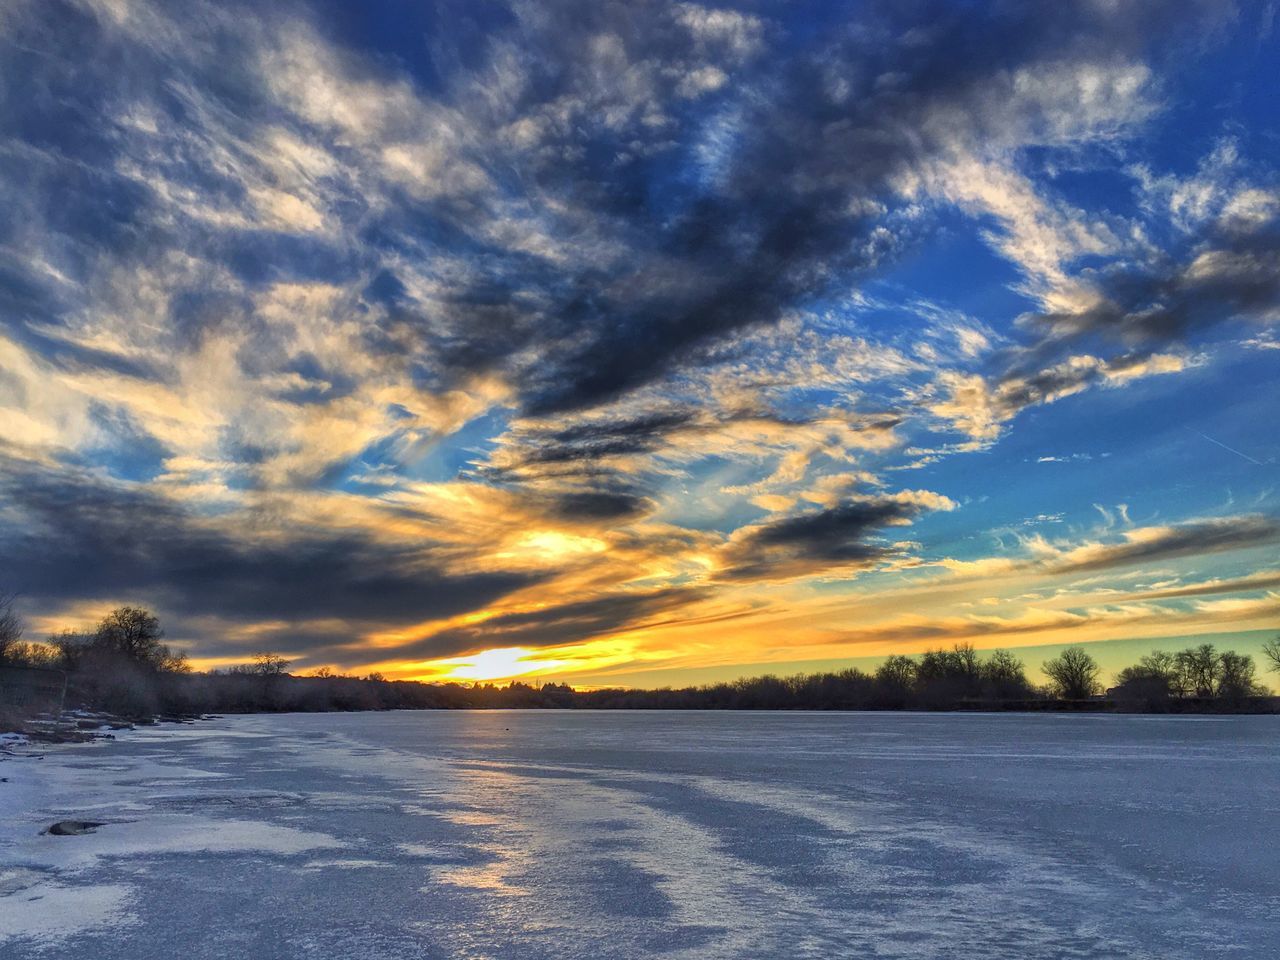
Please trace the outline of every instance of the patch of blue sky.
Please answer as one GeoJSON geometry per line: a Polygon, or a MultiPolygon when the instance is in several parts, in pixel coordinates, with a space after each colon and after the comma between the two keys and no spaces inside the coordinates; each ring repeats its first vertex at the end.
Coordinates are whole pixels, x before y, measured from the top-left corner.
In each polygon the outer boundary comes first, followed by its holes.
{"type": "MultiPolygon", "coordinates": [[[[1107,158],[1105,168],[1097,165],[1105,161],[1093,156],[1082,156],[1077,164],[1070,156],[1064,157],[1058,150],[1042,151],[1028,151],[1036,168],[1036,178],[1050,195],[1079,210],[1089,211],[1088,220],[1091,224],[1110,216],[1121,218],[1134,218],[1142,216],[1138,180],[1128,164],[1116,165],[1116,157],[1107,158]]],[[[1076,266],[1091,266],[1106,262],[1106,256],[1085,254],[1073,261],[1076,266]]],[[[1124,224],[1118,224],[1119,230],[1124,231],[1124,224]]]]}
{"type": "MultiPolygon", "coordinates": [[[[448,436],[425,437],[415,443],[408,441],[403,433],[397,432],[372,444],[338,470],[334,478],[334,487],[351,492],[375,493],[403,482],[446,483],[470,473],[475,464],[484,462],[497,445],[496,441],[507,429],[510,411],[498,410],[473,419],[448,436]]],[[[400,408],[406,418],[409,414],[400,408]]]]}
{"type": "Polygon", "coordinates": [[[1051,531],[1065,525],[1090,526],[1100,519],[1095,503],[1113,510],[1123,502],[1135,524],[1156,523],[1250,509],[1275,509],[1274,462],[1280,451],[1264,411],[1277,409],[1276,360],[1245,354],[1233,363],[1196,369],[1177,376],[1146,378],[1117,389],[1095,389],[1020,413],[1015,429],[1009,429],[986,451],[943,458],[920,469],[896,474],[899,481],[936,490],[963,504],[953,513],[936,512],[921,518],[915,526],[930,535],[930,546],[962,554],[967,533],[1009,529],[1051,531]],[[1261,370],[1269,363],[1273,369],[1269,381],[1261,370]],[[992,489],[991,477],[1000,476],[999,490],[992,489]],[[1239,454],[1225,449],[1205,437],[1227,444],[1239,454]]]}
{"type": "Polygon", "coordinates": [[[431,446],[421,458],[405,467],[408,476],[430,482],[446,482],[464,475],[471,475],[476,466],[485,463],[498,445],[497,440],[507,431],[511,415],[511,410],[496,409],[469,421],[458,430],[431,446]]]}
{"type": "Polygon", "coordinates": [[[395,71],[409,77],[417,89],[438,95],[446,90],[447,72],[453,64],[446,61],[443,74],[432,51],[442,31],[449,29],[452,49],[455,43],[459,49],[467,28],[475,29],[483,11],[494,6],[481,3],[470,4],[473,14],[467,19],[451,19],[447,25],[441,22],[441,9],[438,5],[401,2],[382,4],[352,4],[343,0],[311,0],[315,15],[308,18],[328,41],[374,63],[380,63],[387,72],[395,71]]]}
{"type": "Polygon", "coordinates": [[[809,387],[798,385],[781,387],[772,397],[773,410],[784,418],[802,422],[817,412],[847,404],[849,400],[848,395],[843,391],[825,387],[809,387]]]}
{"type": "Polygon", "coordinates": [[[964,313],[1000,331],[1009,329],[1013,319],[1028,309],[1031,302],[1016,288],[1023,278],[1016,267],[997,253],[981,235],[981,227],[996,229],[997,224],[971,217],[957,210],[941,210],[936,213],[937,232],[928,243],[917,246],[899,262],[865,285],[867,295],[888,305],[883,310],[869,309],[863,313],[868,328],[912,334],[918,326],[918,318],[907,316],[893,304],[908,305],[917,300],[927,300],[964,313]]]}
{"type": "Polygon", "coordinates": [[[767,511],[740,497],[724,496],[723,488],[755,483],[769,468],[767,460],[759,462],[748,462],[716,456],[709,456],[690,466],[685,477],[667,485],[657,499],[659,506],[653,519],[693,530],[729,533],[743,525],[754,522],[768,515],[767,511]]]}
{"type": "Polygon", "coordinates": [[[1250,130],[1263,139],[1275,137],[1277,121],[1276,105],[1280,100],[1280,70],[1275,69],[1280,55],[1280,32],[1276,29],[1274,4],[1253,3],[1242,5],[1237,29],[1233,29],[1196,52],[1196,70],[1170,70],[1161,76],[1162,99],[1166,105],[1157,123],[1144,133],[1142,148],[1174,171],[1190,172],[1214,138],[1225,132],[1247,136],[1250,130]]]}
{"type": "Polygon", "coordinates": [[[72,458],[85,465],[104,472],[118,480],[143,483],[153,480],[165,471],[164,462],[171,454],[164,444],[148,433],[125,411],[95,403],[88,413],[102,439],[100,443],[85,448],[72,458]]]}

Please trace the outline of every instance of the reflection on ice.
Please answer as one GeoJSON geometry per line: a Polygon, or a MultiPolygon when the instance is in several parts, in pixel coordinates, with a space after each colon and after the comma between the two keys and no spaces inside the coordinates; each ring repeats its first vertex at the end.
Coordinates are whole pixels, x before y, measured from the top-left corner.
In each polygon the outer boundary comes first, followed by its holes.
{"type": "MultiPolygon", "coordinates": [[[[685,957],[689,958],[1255,956],[1267,941],[1279,886],[1271,867],[1278,849],[1265,817],[1278,799],[1275,718],[1236,718],[1225,724],[1144,723],[1140,718],[931,716],[612,714],[402,714],[234,718],[166,742],[155,734],[86,754],[66,751],[46,768],[56,788],[25,800],[28,823],[93,807],[97,820],[127,808],[137,824],[102,833],[52,859],[29,836],[1,835],[5,859],[23,863],[56,899],[82,889],[88,905],[78,939],[38,925],[0,926],[0,957],[56,947],[60,956],[147,958],[146,943],[181,943],[184,960],[251,950],[242,925],[270,921],[293,934],[272,956],[507,958],[685,957]],[[1231,783],[1231,815],[1222,816],[1223,782],[1231,783]],[[184,916],[180,933],[165,925],[176,912],[184,916]],[[340,847],[342,856],[315,856],[324,847],[340,847]]],[[[17,893],[0,888],[0,919],[16,914],[17,893]]]]}

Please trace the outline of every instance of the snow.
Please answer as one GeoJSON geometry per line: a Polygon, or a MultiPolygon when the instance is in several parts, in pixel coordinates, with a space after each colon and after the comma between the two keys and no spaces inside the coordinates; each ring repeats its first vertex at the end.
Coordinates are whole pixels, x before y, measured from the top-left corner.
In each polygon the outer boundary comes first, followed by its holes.
{"type": "Polygon", "coordinates": [[[862,958],[1247,958],[1272,956],[1280,894],[1273,812],[1280,804],[1280,718],[868,714],[583,712],[529,711],[254,716],[120,733],[116,741],[53,748],[13,747],[0,770],[0,958],[362,958],[862,958]],[[38,835],[60,818],[105,821],[97,832],[77,838],[38,835]]]}

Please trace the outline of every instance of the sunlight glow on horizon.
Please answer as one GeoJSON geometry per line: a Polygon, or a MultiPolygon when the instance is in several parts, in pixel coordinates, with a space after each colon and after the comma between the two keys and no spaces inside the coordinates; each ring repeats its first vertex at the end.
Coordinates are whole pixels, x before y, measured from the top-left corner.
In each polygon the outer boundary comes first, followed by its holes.
{"type": "Polygon", "coordinates": [[[514,679],[552,671],[564,666],[568,661],[538,659],[537,651],[517,647],[513,648],[492,648],[470,656],[435,661],[434,665],[450,668],[434,678],[440,680],[469,681],[485,682],[514,679]]]}

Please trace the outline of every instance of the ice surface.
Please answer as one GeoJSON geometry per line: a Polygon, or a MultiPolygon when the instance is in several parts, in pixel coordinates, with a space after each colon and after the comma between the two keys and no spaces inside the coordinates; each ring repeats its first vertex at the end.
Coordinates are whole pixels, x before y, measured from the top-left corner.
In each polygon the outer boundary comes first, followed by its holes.
{"type": "Polygon", "coordinates": [[[441,958],[985,958],[1267,958],[1280,956],[1280,835],[1280,718],[760,713],[603,713],[532,711],[255,716],[131,732],[112,742],[12,752],[32,754],[0,765],[0,958],[441,958]],[[55,819],[106,820],[99,832],[81,837],[38,836],[55,819]]]}

